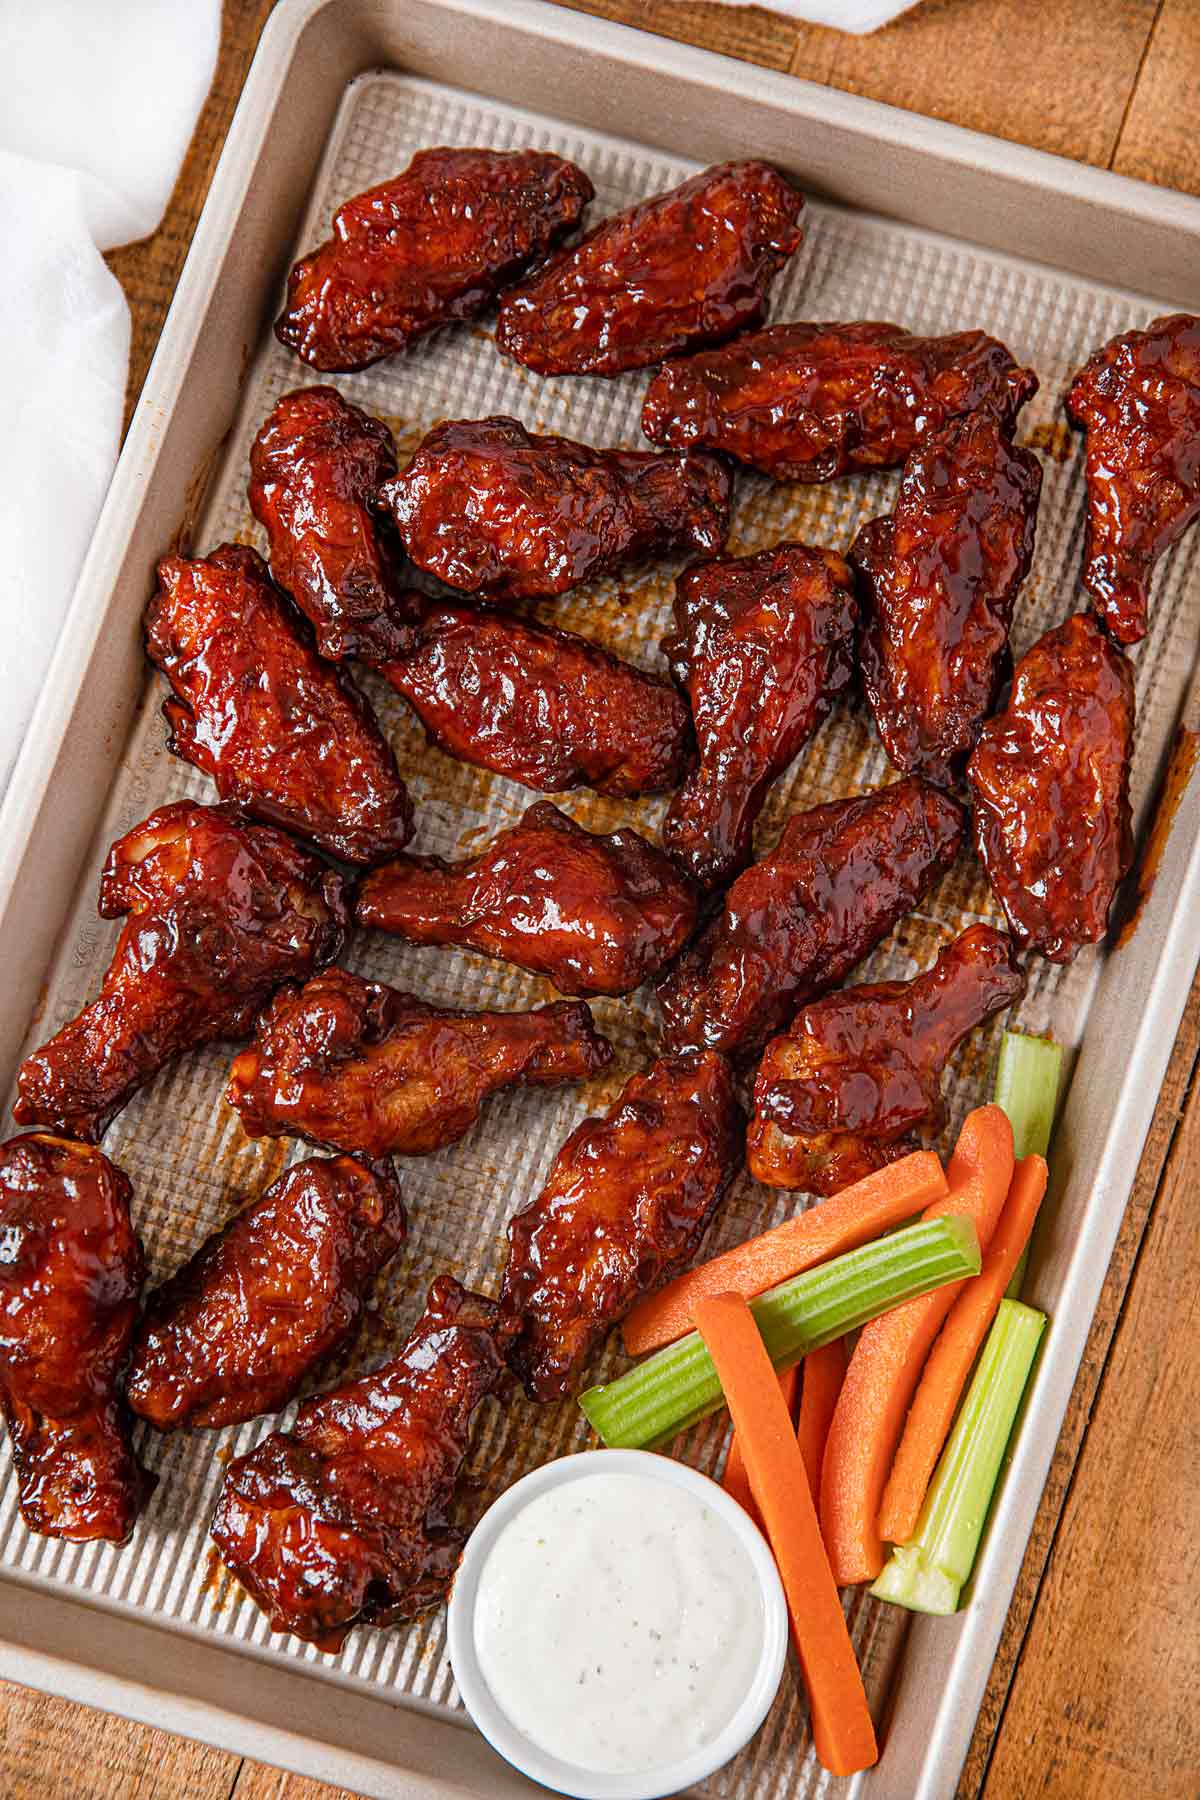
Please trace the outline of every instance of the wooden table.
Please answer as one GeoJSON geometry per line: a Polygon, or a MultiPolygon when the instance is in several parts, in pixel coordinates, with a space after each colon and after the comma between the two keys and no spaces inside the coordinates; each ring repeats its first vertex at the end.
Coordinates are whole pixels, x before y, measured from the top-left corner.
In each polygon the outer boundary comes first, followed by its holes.
{"type": "MultiPolygon", "coordinates": [[[[1192,990],[959,1789],[987,1800],[1195,1800],[1200,1784],[1200,1512],[1194,1498],[1200,1450],[1200,1246],[1193,1193],[1200,1178],[1200,986],[1192,990]]],[[[896,24],[868,38],[851,38],[759,11],[686,0],[565,0],[576,8],[1148,180],[1200,194],[1200,7],[1195,0],[928,0],[896,24]]],[[[198,1744],[0,1683],[0,1791],[11,1800],[141,1800],[150,1795],[216,1800],[337,1800],[337,1791],[198,1744]]],[[[134,324],[129,404],[140,390],[254,47],[273,0],[228,0],[217,76],[163,226],[153,238],[109,259],[129,294],[134,324]]]]}

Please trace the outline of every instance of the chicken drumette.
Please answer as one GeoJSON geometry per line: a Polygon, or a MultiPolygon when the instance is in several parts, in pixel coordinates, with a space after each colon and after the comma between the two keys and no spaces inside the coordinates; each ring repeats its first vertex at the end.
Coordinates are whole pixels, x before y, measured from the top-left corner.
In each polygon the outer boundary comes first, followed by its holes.
{"type": "Polygon", "coordinates": [[[767,1185],[830,1195],[917,1147],[917,1134],[928,1138],[945,1122],[940,1082],[945,1064],[967,1033],[1022,997],[1026,977],[1014,961],[1011,940],[987,925],[974,925],[940,953],[932,967],[913,980],[858,986],[803,1006],[787,1030],[768,1044],[754,1086],[754,1114],[746,1137],[750,1173],[767,1185]]]}
{"type": "Polygon", "coordinates": [[[425,1312],[397,1357],[360,1379],[303,1403],[291,1431],[274,1433],[228,1468],[212,1522],[212,1536],[225,1563],[279,1632],[291,1632],[333,1653],[356,1623],[381,1626],[410,1618],[445,1597],[466,1534],[447,1520],[477,1404],[504,1384],[506,1371],[495,1305],[442,1276],[430,1288],[425,1312]]]}
{"type": "Polygon", "coordinates": [[[26,1526],[40,1534],[74,1541],[127,1539],[150,1484],[130,1448],[129,1419],[117,1383],[133,1331],[144,1272],[143,1254],[129,1218],[130,1182],[100,1151],[44,1134],[31,1134],[0,1145],[0,1398],[12,1442],[20,1511],[26,1526]]]}
{"type": "Polygon", "coordinates": [[[686,570],[675,586],[675,634],[662,645],[675,679],[689,697],[699,749],[699,764],[673,799],[663,829],[663,842],[678,863],[705,888],[722,885],[743,869],[751,858],[754,827],[770,787],[804,745],[853,676],[857,615],[850,569],[836,553],[785,542],[752,556],[714,561],[686,570]]]}
{"type": "Polygon", "coordinates": [[[427,1153],[459,1140],[473,1125],[486,1098],[504,1088],[522,1085],[554,1085],[585,1079],[609,1064],[612,1046],[595,1031],[589,1007],[579,1002],[559,1002],[523,1012],[464,1012],[437,1008],[395,989],[335,968],[299,987],[282,990],[258,1020],[254,1044],[234,1060],[226,1093],[249,1136],[296,1136],[320,1146],[370,1158],[427,1153]]]}
{"type": "Polygon", "coordinates": [[[418,153],[403,173],[345,201],[332,218],[332,237],[295,265],[288,279],[287,304],[275,327],[277,337],[314,368],[327,371],[360,369],[410,344],[442,324],[475,316],[577,224],[594,191],[589,178],[573,164],[549,152],[437,147],[418,153]]]}
{"type": "Polygon", "coordinates": [[[1037,457],[1013,444],[993,415],[977,412],[926,437],[907,460],[893,514],[870,522],[858,535],[849,555],[862,577],[864,621],[860,650],[864,688],[882,741],[895,767],[948,786],[956,781],[1010,670],[1009,633],[1015,598],[1032,560],[1042,473],[1037,457]]]}
{"type": "Polygon", "coordinates": [[[296,1164],[236,1216],[151,1295],[135,1339],[126,1390],[132,1409],[158,1427],[221,1427],[283,1408],[313,1369],[341,1347],[357,1325],[368,1285],[404,1240],[406,1223],[399,1182],[387,1164],[372,1168],[345,1156],[296,1164]]]}
{"type": "Polygon", "coordinates": [[[550,1401],[569,1395],[592,1349],[641,1296],[675,1274],[692,1256],[715,1209],[743,1160],[743,1120],[726,1060],[712,1051],[700,1055],[661,1058],[629,1081],[606,1117],[586,1119],[562,1145],[539,1198],[512,1219],[500,1308],[515,1330],[509,1357],[532,1399],[550,1401]]]}
{"type": "Polygon", "coordinates": [[[1088,512],[1084,580],[1097,613],[1112,636],[1127,645],[1145,636],[1150,582],[1157,558],[1200,516],[1200,316],[1177,314],[1158,318],[1146,330],[1123,333],[1095,352],[1075,377],[1064,403],[1073,423],[1087,432],[1088,512]]]}
{"type": "Polygon", "coordinates": [[[959,853],[964,823],[962,809],[950,798],[913,777],[870,794],[831,802],[791,817],[774,851],[745,871],[727,891],[721,910],[661,980],[658,991],[668,1048],[676,1052],[713,1048],[748,1056],[784,1025],[798,1004],[835,986],[924,896],[959,853]]]}
{"type": "Polygon", "coordinates": [[[379,494],[414,564],[455,588],[499,600],[552,598],[627,561],[677,549],[711,554],[722,547],[728,523],[731,483],[727,467],[711,456],[598,449],[563,437],[531,435],[515,418],[495,417],[441,423],[428,434],[404,471],[385,484],[379,494]]]}
{"type": "Polygon", "coordinates": [[[635,832],[624,829],[607,836],[589,832],[548,802],[538,802],[480,853],[454,864],[435,857],[405,856],[374,871],[358,891],[355,920],[420,944],[464,946],[547,977],[565,994],[625,994],[659,971],[685,943],[695,924],[697,905],[694,890],[662,853],[635,832]]]}
{"type": "Polygon", "coordinates": [[[1018,944],[1057,962],[1069,962],[1083,945],[1104,938],[1117,886],[1130,866],[1133,852],[1128,786],[1135,716],[1134,684],[1130,665],[1089,614],[1076,614],[1040,638],[1018,663],[1007,711],[987,722],[968,766],[968,780],[975,806],[975,843],[1018,944]]]}
{"type": "Polygon", "coordinates": [[[652,441],[669,447],[710,447],[782,481],[818,482],[853,471],[899,467],[925,435],[968,411],[987,410],[1011,431],[1020,407],[1038,390],[1034,372],[1018,367],[1004,345],[979,330],[932,338],[916,337],[896,325],[881,322],[827,323],[796,322],[771,325],[724,348],[667,364],[650,382],[643,408],[643,431],[652,441]]]}
{"type": "Polygon", "coordinates": [[[177,1055],[218,1038],[244,1038],[261,1006],[280,983],[305,979],[335,956],[343,940],[347,914],[342,878],[279,831],[250,821],[234,807],[178,802],[160,808],[112,845],[102,875],[98,911],[107,919],[129,914],[97,999],[21,1065],[14,1116],[22,1124],[44,1124],[93,1143],[135,1091],[177,1055]]]}
{"type": "Polygon", "coordinates": [[[540,374],[572,373],[610,376],[657,363],[665,357],[724,340],[763,320],[768,285],[800,245],[803,196],[777,171],[761,161],[741,161],[712,166],[673,189],[605,220],[575,246],[564,250],[502,299],[496,340],[500,349],[540,374]]]}

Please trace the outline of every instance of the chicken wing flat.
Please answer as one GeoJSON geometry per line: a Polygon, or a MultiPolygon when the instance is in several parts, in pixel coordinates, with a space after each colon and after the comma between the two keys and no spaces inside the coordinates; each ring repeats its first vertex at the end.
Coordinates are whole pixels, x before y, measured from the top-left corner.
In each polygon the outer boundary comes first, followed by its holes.
{"type": "Polygon", "coordinates": [[[663,843],[682,868],[706,889],[725,884],[751,859],[754,827],[770,787],[798,753],[853,677],[857,615],[851,571],[836,553],[785,542],[752,556],[714,561],[686,570],[675,586],[675,634],[662,644],[675,680],[689,696],[700,760],[673,799],[663,828],[663,843]]]}
{"type": "Polygon", "coordinates": [[[1139,641],[1146,633],[1150,581],[1157,560],[1200,515],[1200,316],[1177,314],[1158,318],[1146,330],[1123,333],[1095,352],[1075,378],[1064,402],[1071,421],[1087,433],[1088,514],[1083,581],[1099,617],[1112,636],[1124,645],[1139,641]]]}
{"type": "Polygon", "coordinates": [[[762,322],[770,283],[801,243],[802,194],[776,170],[760,161],[741,161],[712,166],[673,189],[607,219],[502,298],[496,337],[498,348],[538,373],[610,375],[652,365],[669,356],[719,342],[762,322]]]}
{"type": "Polygon", "coordinates": [[[162,807],[112,845],[102,875],[98,911],[106,919],[128,915],[97,999],[21,1065],[14,1116],[21,1124],[42,1124],[94,1143],[137,1089],[178,1055],[215,1039],[244,1037],[272,990],[286,980],[303,980],[335,956],[343,940],[348,913],[341,877],[276,829],[253,823],[233,807],[179,802],[162,807]]]}
{"type": "Polygon", "coordinates": [[[916,979],[848,988],[802,1007],[786,1032],[769,1042],[755,1081],[753,1117],[746,1137],[750,1172],[766,1185],[828,1195],[865,1177],[936,1133],[946,1121],[940,1086],[945,1063],[970,1031],[1020,999],[1026,984],[1007,936],[982,923],[969,928],[916,979]]]}
{"type": "Polygon", "coordinates": [[[1018,367],[1006,346],[979,330],[924,339],[886,322],[823,323],[795,322],[769,326],[726,347],[669,363],[654,376],[645,395],[642,423],[646,437],[660,445],[716,449],[780,481],[820,482],[851,472],[899,467],[928,432],[974,410],[989,410],[1010,432],[1020,409],[1038,390],[1034,371],[1018,367]]]}
{"type": "Polygon", "coordinates": [[[252,510],[267,533],[272,575],[309,620],[320,656],[335,661],[351,656],[377,660],[400,653],[411,643],[401,551],[373,504],[379,488],[396,473],[396,458],[388,427],[344,400],[337,390],[323,385],[285,393],[264,422],[251,447],[248,497],[252,510]]]}
{"type": "Polygon", "coordinates": [[[275,325],[276,336],[315,369],[326,371],[358,370],[408,346],[440,325],[477,316],[508,285],[561,240],[578,222],[594,191],[589,178],[573,164],[548,152],[435,147],[418,153],[403,173],[346,201],[334,215],[331,238],[295,265],[288,278],[286,307],[275,325]]]}
{"type": "Polygon", "coordinates": [[[1134,685],[1129,663],[1089,615],[1077,613],[1039,639],[1018,663],[1007,710],[986,724],[966,771],[974,803],[976,846],[1018,944],[1057,962],[1069,962],[1082,946],[1104,938],[1116,889],[1132,863],[1133,845],[1128,789],[1135,717],[1134,685]]]}
{"type": "Polygon", "coordinates": [[[678,549],[710,554],[722,548],[728,523],[731,485],[728,469],[713,456],[597,449],[564,437],[531,435],[515,418],[445,421],[428,434],[404,471],[385,484],[379,493],[413,563],[452,587],[493,600],[553,598],[628,561],[678,549]]]}
{"type": "Polygon", "coordinates": [[[532,1399],[549,1402],[570,1395],[591,1351],[639,1298],[681,1269],[692,1257],[712,1215],[743,1160],[743,1120],[726,1060],[714,1052],[660,1059],[630,1080],[606,1117],[586,1119],[562,1145],[539,1198],[512,1219],[500,1308],[515,1330],[508,1358],[532,1399]]]}
{"type": "Polygon", "coordinates": [[[685,944],[696,922],[697,899],[692,886],[660,851],[631,829],[594,835],[546,801],[531,806],[517,825],[499,834],[479,854],[453,864],[435,857],[405,856],[374,871],[358,891],[355,920],[419,944],[463,946],[547,977],[564,994],[627,994],[660,970],[685,944]]]}
{"type": "Polygon", "coordinates": [[[133,1330],[144,1272],[143,1253],[130,1221],[131,1186],[124,1173],[96,1150],[49,1135],[33,1134],[0,1144],[0,1397],[12,1444],[21,1516],[31,1531],[76,1542],[97,1539],[121,1542],[128,1537],[150,1484],[130,1449],[130,1417],[119,1395],[118,1380],[133,1330]]]}
{"type": "Polygon", "coordinates": [[[512,615],[463,607],[434,607],[425,615],[417,648],[406,657],[381,665],[381,673],[414,708],[433,743],[448,754],[536,789],[556,792],[582,785],[621,798],[673,788],[683,776],[693,747],[687,705],[671,683],[632,666],[588,639],[512,615]]]}
{"type": "Polygon", "coordinates": [[[858,535],[849,556],[862,577],[864,620],[860,649],[863,684],[883,745],[896,768],[948,786],[956,782],[1011,668],[1009,632],[1016,596],[1032,562],[1042,471],[1034,453],[1014,446],[992,414],[973,413],[924,438],[907,460],[893,514],[870,522],[858,535]]]}
{"type": "Polygon", "coordinates": [[[397,1356],[361,1379],[304,1402],[290,1431],[278,1431],[229,1465],[210,1531],[225,1564],[266,1614],[271,1626],[335,1653],[355,1624],[382,1626],[410,1618],[445,1598],[466,1534],[447,1519],[477,1405],[507,1379],[495,1306],[444,1275],[432,1284],[424,1314],[397,1356]]]}
{"type": "Polygon", "coordinates": [[[366,700],[346,673],[319,659],[304,625],[273,583],[261,558],[250,548],[227,544],[205,559],[163,558],[158,567],[159,584],[146,613],[146,652],[170,683],[175,697],[164,702],[172,752],[212,776],[223,799],[235,802],[259,818],[297,833],[347,862],[366,863],[397,852],[412,835],[412,808],[393,755],[366,700]]]}
{"type": "Polygon", "coordinates": [[[745,871],[725,894],[722,909],[658,984],[667,1048],[677,1052],[713,1048],[748,1056],[785,1025],[797,1005],[835,986],[921,900],[958,855],[965,817],[956,802],[918,779],[909,778],[872,793],[821,805],[791,817],[774,851],[745,871]]]}
{"type": "Polygon", "coordinates": [[[299,987],[283,989],[259,1019],[254,1044],[234,1060],[226,1095],[249,1136],[296,1136],[323,1147],[369,1158],[425,1154],[457,1141],[474,1125],[484,1100],[505,1087],[560,1084],[585,1079],[607,1066],[612,1056],[611,1044],[596,1032],[586,1004],[564,1001],[522,1012],[464,1012],[437,1008],[395,989],[335,968],[299,987]]]}
{"type": "Polygon", "coordinates": [[[236,1216],[151,1295],[134,1343],[126,1390],[132,1410],[159,1428],[229,1426],[281,1408],[297,1393],[306,1377],[347,1341],[359,1321],[368,1284],[404,1241],[406,1222],[399,1183],[388,1165],[369,1167],[348,1157],[309,1160],[291,1168],[236,1216]]]}

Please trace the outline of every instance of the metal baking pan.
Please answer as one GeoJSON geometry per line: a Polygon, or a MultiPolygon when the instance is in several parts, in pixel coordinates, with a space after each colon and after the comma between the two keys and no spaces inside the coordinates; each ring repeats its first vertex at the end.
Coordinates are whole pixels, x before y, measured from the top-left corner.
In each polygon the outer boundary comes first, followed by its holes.
{"type": "MultiPolygon", "coordinates": [[[[164,753],[158,689],[141,657],[140,622],[157,555],[181,538],[203,551],[227,535],[255,539],[244,495],[248,441],[277,394],[305,375],[268,334],[289,261],[323,234],[334,204],[435,142],[538,143],[578,157],[597,183],[594,218],[711,160],[754,153],[790,169],[812,197],[805,245],[773,295],[774,317],[894,317],[921,330],[987,326],[1043,376],[1020,433],[1047,452],[1038,552],[1015,622],[1016,649],[1076,605],[1084,495],[1079,445],[1064,432],[1057,401],[1069,372],[1096,343],[1173,305],[1200,309],[1200,203],[528,0],[289,0],[265,31],[40,704],[0,816],[0,935],[7,977],[0,1009],[0,1078],[7,1089],[20,1054],[94,993],[114,932],[94,915],[95,878],[110,838],[167,798],[212,790],[164,753]]],[[[448,1672],[440,1613],[402,1631],[356,1633],[336,1660],[277,1635],[217,1568],[204,1529],[223,1465],[274,1421],[230,1433],[142,1439],[160,1486],[128,1547],[55,1545],[24,1532],[8,1480],[0,1497],[0,1673],[376,1795],[499,1795],[529,1791],[466,1724],[448,1672]]],[[[1185,786],[1151,891],[1127,944],[1062,971],[1037,964],[1017,1022],[1056,1034],[1077,1055],[1054,1151],[1054,1181],[1027,1288],[1053,1322],[966,1609],[952,1620],[914,1619],[855,1594],[851,1622],[886,1743],[882,1763],[853,1792],[941,1800],[956,1781],[1200,947],[1200,782],[1185,786]]],[[[533,1192],[558,1143],[584,1111],[603,1105],[652,1040],[652,1005],[596,1007],[618,1050],[617,1070],[585,1090],[505,1095],[462,1144],[404,1168],[413,1230],[348,1367],[376,1359],[417,1312],[427,1279],[441,1266],[486,1287],[496,1283],[506,1215],[533,1192]]],[[[156,1274],[170,1268],[292,1152],[247,1143],[219,1099],[229,1051],[217,1045],[169,1070],[128,1107],[104,1143],[134,1180],[136,1218],[156,1274]]],[[[440,416],[502,411],[594,441],[635,443],[643,378],[538,381],[498,358],[484,330],[466,327],[338,385],[391,422],[403,452],[440,416]]],[[[1141,830],[1184,715],[1200,640],[1200,539],[1168,557],[1157,580],[1151,634],[1136,655],[1140,720],[1132,790],[1141,830]]],[[[530,796],[430,751],[396,699],[372,688],[420,807],[418,849],[444,852],[512,818],[530,796]]],[[[862,521],[890,506],[894,476],[791,489],[739,476],[733,542],[746,549],[792,534],[843,547],[862,521]]],[[[515,1006],[543,996],[543,985],[493,964],[362,937],[346,960],[431,998],[515,1006]]],[[[861,713],[849,707],[828,723],[775,793],[762,833],[768,842],[788,810],[887,779],[887,765],[861,713]]],[[[732,1800],[833,1791],[813,1758],[794,1682],[756,1740],[705,1792],[732,1800]]],[[[653,666],[675,569],[666,566],[569,595],[554,616],[653,666]]],[[[584,1441],[575,1410],[517,1403],[483,1417],[470,1462],[478,1505],[531,1465],[584,1441]]],[[[866,964],[866,976],[910,974],[964,921],[996,914],[978,869],[969,857],[866,964]]],[[[715,1249],[782,1215],[791,1204],[745,1180],[730,1197],[709,1241],[715,1249]]],[[[996,1031],[969,1044],[949,1084],[954,1118],[987,1091],[996,1031]]],[[[586,823],[657,822],[662,802],[624,808],[576,793],[562,803],[586,823]]],[[[724,1432],[716,1420],[687,1439],[684,1452],[704,1468],[719,1463],[724,1432]]]]}

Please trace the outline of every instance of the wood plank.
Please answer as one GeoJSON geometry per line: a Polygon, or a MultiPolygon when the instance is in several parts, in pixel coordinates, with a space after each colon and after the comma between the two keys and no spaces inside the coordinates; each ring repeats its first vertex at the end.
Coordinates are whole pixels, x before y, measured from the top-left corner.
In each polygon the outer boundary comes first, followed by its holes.
{"type": "Polygon", "coordinates": [[[734,6],[697,0],[558,0],[564,7],[641,29],[778,70],[788,70],[794,51],[797,34],[795,22],[755,6],[734,6]]]}
{"type": "Polygon", "coordinates": [[[350,1790],[335,1787],[255,1762],[245,1761],[227,1800],[356,1800],[350,1790]]]}
{"type": "Polygon", "coordinates": [[[1195,0],[1163,0],[1112,160],[1112,167],[1120,173],[1200,195],[1200,140],[1196,131],[1200,114],[1200,9],[1195,0]]]}
{"type": "Polygon", "coordinates": [[[229,1753],[6,1682],[0,1682],[0,1789],[6,1800],[125,1800],[222,1800],[230,1794],[239,1769],[239,1758],[229,1753]]]}

